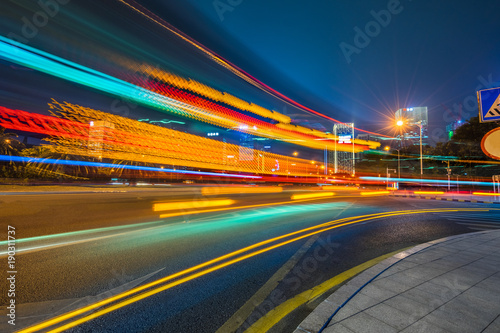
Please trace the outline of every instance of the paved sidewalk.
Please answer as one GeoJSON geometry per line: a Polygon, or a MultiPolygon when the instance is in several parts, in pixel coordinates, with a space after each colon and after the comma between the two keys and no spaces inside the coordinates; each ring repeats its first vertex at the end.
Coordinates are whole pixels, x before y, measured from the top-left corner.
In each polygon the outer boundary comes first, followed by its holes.
{"type": "Polygon", "coordinates": [[[324,333],[341,332],[385,332],[420,332],[424,333],[443,332],[470,332],[496,333],[500,332],[500,230],[496,230],[460,235],[426,243],[400,253],[365,271],[344,285],[316,308],[299,326],[294,333],[317,332],[331,318],[331,322],[323,329],[324,333]]]}

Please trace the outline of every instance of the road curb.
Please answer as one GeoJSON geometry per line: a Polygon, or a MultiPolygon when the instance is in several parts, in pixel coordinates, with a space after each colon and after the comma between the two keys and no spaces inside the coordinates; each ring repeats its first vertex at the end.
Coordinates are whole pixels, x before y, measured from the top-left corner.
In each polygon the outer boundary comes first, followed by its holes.
{"type": "Polygon", "coordinates": [[[484,201],[484,200],[464,199],[447,198],[437,197],[433,197],[414,195],[403,195],[393,194],[390,196],[394,197],[398,197],[413,198],[431,200],[451,201],[458,202],[482,203],[487,204],[500,204],[500,202],[484,201]]]}

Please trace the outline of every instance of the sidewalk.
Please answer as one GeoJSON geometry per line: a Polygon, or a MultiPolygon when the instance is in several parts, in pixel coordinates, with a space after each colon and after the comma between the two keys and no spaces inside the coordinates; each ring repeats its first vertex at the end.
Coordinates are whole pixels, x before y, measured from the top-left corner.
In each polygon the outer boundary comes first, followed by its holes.
{"type": "Polygon", "coordinates": [[[454,236],[426,243],[400,253],[363,272],[343,286],[318,306],[299,326],[293,333],[318,332],[331,319],[322,332],[328,333],[337,332],[384,332],[420,332],[424,333],[443,332],[480,332],[487,333],[500,332],[500,230],[495,230],[454,236]]]}

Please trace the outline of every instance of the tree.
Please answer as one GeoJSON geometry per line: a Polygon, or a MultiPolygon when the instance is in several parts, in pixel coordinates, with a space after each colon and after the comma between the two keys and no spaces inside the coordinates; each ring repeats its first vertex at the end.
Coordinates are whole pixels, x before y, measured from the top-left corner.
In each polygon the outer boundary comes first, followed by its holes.
{"type": "Polygon", "coordinates": [[[19,152],[24,146],[21,142],[16,139],[19,136],[17,135],[18,134],[5,132],[5,128],[1,127],[0,128],[0,154],[3,155],[17,155],[19,152]]]}

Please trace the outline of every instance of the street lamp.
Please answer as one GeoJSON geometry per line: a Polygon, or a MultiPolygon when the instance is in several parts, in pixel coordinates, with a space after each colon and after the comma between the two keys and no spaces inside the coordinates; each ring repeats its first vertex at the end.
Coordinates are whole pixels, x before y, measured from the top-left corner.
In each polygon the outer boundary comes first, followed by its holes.
{"type": "MultiPolygon", "coordinates": [[[[420,147],[420,169],[421,179],[423,175],[423,163],[422,144],[422,122],[421,120],[416,124],[419,128],[420,147]]],[[[398,125],[396,126],[403,126],[404,124],[405,123],[401,120],[398,120],[396,124],[398,125]]],[[[399,151],[398,152],[399,154],[399,151]]]]}

